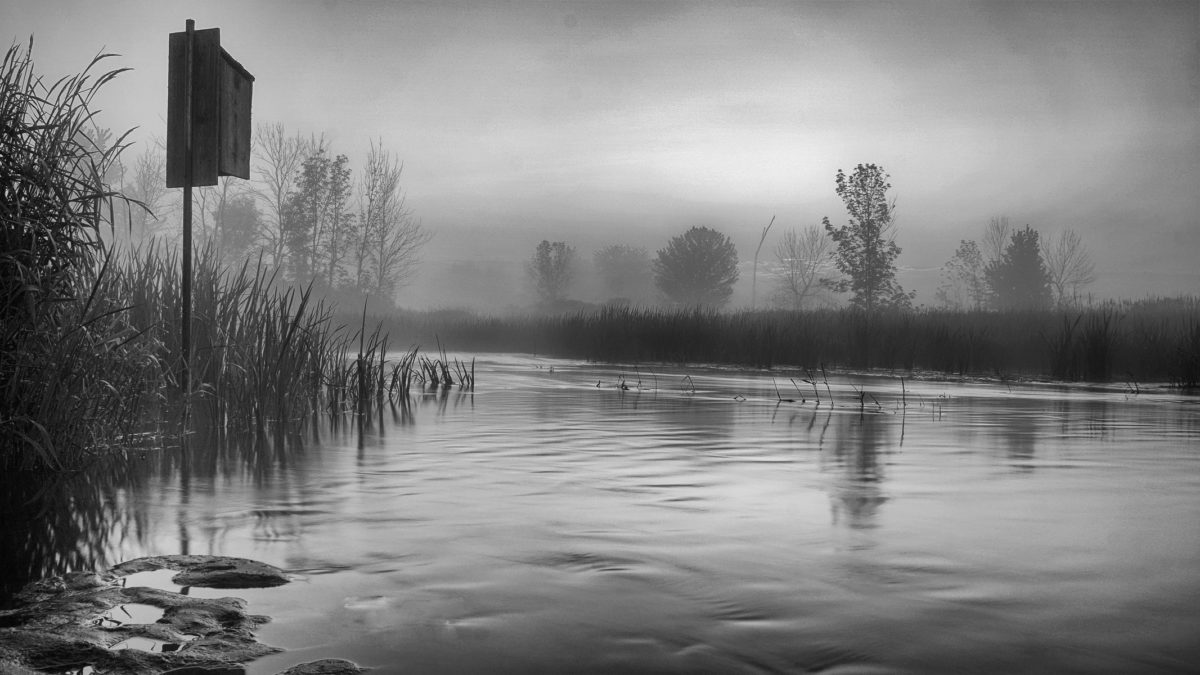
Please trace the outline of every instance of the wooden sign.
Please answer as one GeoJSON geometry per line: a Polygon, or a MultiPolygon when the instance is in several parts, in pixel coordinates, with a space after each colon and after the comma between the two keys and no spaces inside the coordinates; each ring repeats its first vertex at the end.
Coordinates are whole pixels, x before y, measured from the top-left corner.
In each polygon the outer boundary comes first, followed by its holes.
{"type": "Polygon", "coordinates": [[[254,77],[220,46],[220,32],[218,28],[192,31],[191,92],[187,91],[187,62],[188,32],[170,33],[169,50],[166,183],[169,188],[187,186],[187,155],[192,157],[191,186],[215,185],[219,176],[250,177],[251,101],[254,77]],[[187,113],[189,93],[191,112],[190,126],[187,113]],[[189,128],[191,133],[191,152],[187,146],[189,128]]]}

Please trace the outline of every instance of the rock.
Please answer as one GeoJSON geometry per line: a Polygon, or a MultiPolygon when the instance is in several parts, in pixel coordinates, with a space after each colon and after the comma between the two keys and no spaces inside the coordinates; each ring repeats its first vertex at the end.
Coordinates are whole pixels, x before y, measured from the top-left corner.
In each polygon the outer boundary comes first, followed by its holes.
{"type": "Polygon", "coordinates": [[[258,642],[253,632],[270,618],[248,614],[243,600],[236,598],[202,599],[156,588],[119,586],[116,581],[132,573],[157,569],[179,570],[175,584],[223,588],[277,586],[289,581],[283,572],[269,565],[244,559],[209,556],[160,556],[121,563],[103,574],[75,573],[31,583],[15,596],[15,608],[0,611],[0,673],[58,672],[90,666],[96,674],[131,675],[149,672],[178,671],[177,675],[221,675],[244,674],[242,663],[282,650],[258,642]],[[101,620],[111,609],[128,604],[148,605],[164,610],[155,623],[121,623],[116,612],[101,620]],[[150,652],[135,646],[156,648],[150,652]],[[132,648],[111,649],[121,644],[132,648]]]}
{"type": "Polygon", "coordinates": [[[245,675],[246,671],[242,666],[211,665],[209,666],[186,666],[165,671],[162,675],[245,675]]]}
{"type": "Polygon", "coordinates": [[[367,671],[350,661],[340,659],[324,659],[296,665],[276,675],[356,675],[367,671]]]}
{"type": "Polygon", "coordinates": [[[280,586],[289,582],[287,575],[280,569],[262,562],[242,558],[196,555],[174,555],[140,558],[119,564],[110,569],[108,574],[116,578],[139,572],[161,569],[179,570],[179,574],[172,578],[172,582],[178,585],[228,589],[233,588],[259,588],[280,586]]]}

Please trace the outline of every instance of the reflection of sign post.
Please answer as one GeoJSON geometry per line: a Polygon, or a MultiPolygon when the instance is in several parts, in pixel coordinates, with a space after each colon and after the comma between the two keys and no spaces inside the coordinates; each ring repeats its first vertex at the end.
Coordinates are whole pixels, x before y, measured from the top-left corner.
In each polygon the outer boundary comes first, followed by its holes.
{"type": "Polygon", "coordinates": [[[182,344],[183,367],[181,385],[185,393],[189,392],[188,371],[191,343],[191,187],[217,184],[218,176],[232,176],[248,179],[250,174],[251,104],[253,76],[220,47],[220,29],[194,30],[194,20],[187,19],[186,31],[169,34],[169,53],[166,184],[169,188],[184,187],[183,199],[182,344]]]}

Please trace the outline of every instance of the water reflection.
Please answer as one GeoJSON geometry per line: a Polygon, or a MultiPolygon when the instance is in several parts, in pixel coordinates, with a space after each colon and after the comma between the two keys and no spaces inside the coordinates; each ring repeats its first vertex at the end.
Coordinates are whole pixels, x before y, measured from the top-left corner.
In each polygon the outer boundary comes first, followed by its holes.
{"type": "Polygon", "coordinates": [[[123,466],[110,464],[71,474],[53,475],[31,472],[0,472],[0,605],[29,581],[53,574],[82,569],[91,569],[106,562],[109,552],[122,549],[128,540],[142,537],[145,532],[145,514],[131,507],[130,491],[140,488],[142,476],[126,474],[123,466]]]}
{"type": "MultiPolygon", "coordinates": [[[[181,437],[178,447],[131,451],[96,461],[83,470],[66,474],[15,472],[0,474],[0,583],[0,605],[31,580],[76,570],[101,569],[126,558],[129,552],[154,548],[163,553],[212,553],[219,550],[225,516],[210,512],[197,514],[192,492],[202,492],[206,505],[213,491],[232,485],[286,492],[293,467],[304,462],[314,443],[306,443],[299,433],[280,432],[249,434],[192,432],[181,437]]],[[[274,527],[267,517],[262,526],[274,527]]]]}
{"type": "Polygon", "coordinates": [[[822,439],[826,434],[831,420],[834,426],[831,442],[822,455],[822,470],[830,475],[830,500],[833,525],[859,530],[876,527],[875,519],[879,509],[888,499],[883,490],[884,468],[879,454],[889,452],[896,419],[886,414],[834,414],[831,409],[822,428],[822,439]]]}

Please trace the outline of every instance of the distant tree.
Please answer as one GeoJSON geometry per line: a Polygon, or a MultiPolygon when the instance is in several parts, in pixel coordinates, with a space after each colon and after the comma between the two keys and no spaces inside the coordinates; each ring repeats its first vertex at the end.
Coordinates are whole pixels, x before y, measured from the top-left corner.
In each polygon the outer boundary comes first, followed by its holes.
{"type": "Polygon", "coordinates": [[[562,300],[575,274],[575,250],[562,241],[552,242],[544,239],[536,248],[534,254],[527,267],[527,275],[532,283],[541,303],[545,305],[552,305],[562,300]]]}
{"type": "Polygon", "coordinates": [[[982,241],[981,252],[985,265],[991,265],[999,261],[1010,243],[1011,235],[1013,231],[1008,216],[998,216],[991,218],[985,229],[982,241]]]}
{"type": "Polygon", "coordinates": [[[985,273],[993,304],[998,309],[1043,309],[1049,307],[1051,301],[1050,278],[1041,256],[1038,232],[1027,225],[1024,229],[1014,232],[1000,259],[988,265],[985,273]]]}
{"type": "Polygon", "coordinates": [[[255,251],[261,228],[262,218],[254,196],[246,192],[241,192],[222,201],[219,208],[215,214],[214,243],[221,258],[226,261],[232,263],[247,257],[255,251]]]}
{"type": "Polygon", "coordinates": [[[987,304],[988,292],[983,255],[975,241],[961,239],[960,244],[953,257],[942,267],[940,275],[942,280],[936,292],[936,296],[941,305],[953,309],[981,309],[987,304]]]}
{"type": "Polygon", "coordinates": [[[1093,263],[1079,234],[1074,229],[1066,229],[1056,237],[1048,241],[1043,253],[1043,257],[1056,304],[1060,306],[1067,306],[1077,301],[1080,289],[1094,282],[1096,278],[1093,263]]]}
{"type": "Polygon", "coordinates": [[[859,164],[849,177],[840,169],[836,176],[836,192],[843,201],[850,216],[848,224],[835,228],[826,216],[822,223],[836,245],[833,255],[835,264],[844,278],[827,282],[830,287],[840,292],[852,292],[851,305],[871,313],[881,309],[910,307],[913,295],[905,293],[895,279],[895,260],[902,250],[894,241],[895,222],[893,218],[894,202],[888,202],[887,191],[891,187],[888,174],[875,164],[859,164]]]}
{"type": "Polygon", "coordinates": [[[356,225],[352,233],[351,270],[354,285],[363,293],[370,293],[378,297],[391,299],[397,290],[409,282],[417,270],[419,250],[433,237],[421,225],[407,206],[401,183],[403,165],[379,144],[372,143],[360,180],[359,203],[356,225]]]}
{"type": "Polygon", "coordinates": [[[596,251],[593,255],[594,262],[602,283],[607,298],[634,301],[646,299],[652,286],[652,275],[651,262],[646,249],[625,245],[614,244],[596,251]]]}
{"type": "Polygon", "coordinates": [[[693,227],[686,232],[671,239],[666,247],[658,251],[653,266],[656,285],[673,302],[687,306],[697,306],[704,305],[718,307],[725,305],[731,297],[733,284],[738,280],[738,258],[735,246],[728,236],[707,227],[693,227]]]}
{"type": "Polygon", "coordinates": [[[159,147],[148,147],[134,158],[131,171],[125,176],[123,192],[128,197],[141,203],[144,207],[133,206],[129,211],[129,224],[131,237],[137,241],[153,234],[165,215],[164,210],[167,204],[168,191],[165,181],[165,153],[159,147]]]}
{"type": "Polygon", "coordinates": [[[240,180],[228,177],[219,177],[217,185],[194,188],[193,224],[193,235],[197,241],[211,243],[222,257],[231,262],[241,258],[248,250],[257,244],[261,228],[261,216],[255,207],[253,217],[246,212],[244,202],[237,207],[232,206],[233,200],[240,198],[253,200],[252,193],[247,192],[240,180]]]}
{"type": "Polygon", "coordinates": [[[291,280],[297,283],[305,283],[313,279],[320,288],[331,289],[341,285],[341,266],[349,251],[350,241],[351,214],[347,206],[350,195],[350,174],[347,157],[343,154],[330,159],[321,147],[306,159],[284,209],[283,232],[286,238],[288,265],[291,280]]]}
{"type": "Polygon", "coordinates": [[[326,144],[324,138],[305,138],[299,134],[289,135],[282,123],[267,123],[256,126],[253,146],[255,165],[254,171],[259,183],[258,196],[265,204],[265,213],[261,235],[271,262],[281,269],[287,267],[286,257],[289,249],[285,229],[285,212],[288,207],[288,200],[295,188],[295,183],[301,172],[306,158],[324,149],[326,144]]]}
{"type": "Polygon", "coordinates": [[[775,251],[778,262],[779,273],[776,280],[775,303],[779,306],[799,310],[812,301],[821,289],[820,273],[829,263],[829,249],[831,240],[821,228],[814,225],[801,230],[792,229],[785,232],[775,251]]]}

